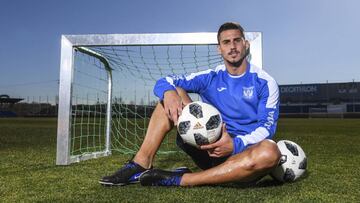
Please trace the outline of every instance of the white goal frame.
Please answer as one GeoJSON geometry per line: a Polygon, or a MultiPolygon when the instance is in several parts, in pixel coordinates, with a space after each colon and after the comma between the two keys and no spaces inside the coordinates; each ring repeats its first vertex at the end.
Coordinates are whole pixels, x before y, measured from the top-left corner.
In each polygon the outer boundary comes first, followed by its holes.
{"type": "MultiPolygon", "coordinates": [[[[111,155],[111,145],[110,134],[111,126],[112,70],[106,57],[85,47],[94,46],[148,45],[217,45],[217,32],[208,32],[206,33],[178,33],[146,34],[106,34],[84,35],[62,35],[61,42],[60,84],[59,85],[59,102],[57,130],[57,142],[56,165],[68,165],[72,163],[99,157],[111,155]],[[103,64],[107,72],[108,84],[108,92],[107,105],[105,150],[101,151],[73,156],[70,156],[71,134],[72,93],[74,70],[74,54],[75,50],[79,51],[99,59],[103,64]]],[[[259,67],[262,67],[262,32],[245,32],[246,39],[250,41],[251,47],[250,51],[252,63],[259,67]]]]}

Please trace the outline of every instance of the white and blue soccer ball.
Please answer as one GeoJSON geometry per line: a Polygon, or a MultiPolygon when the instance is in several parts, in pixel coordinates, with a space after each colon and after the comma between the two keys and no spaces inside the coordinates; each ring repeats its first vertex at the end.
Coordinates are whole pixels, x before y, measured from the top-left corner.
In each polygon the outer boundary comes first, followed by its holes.
{"type": "Polygon", "coordinates": [[[218,140],[221,135],[222,121],[221,114],[216,108],[209,104],[200,101],[196,101],[188,104],[183,108],[182,113],[179,118],[177,128],[179,134],[185,143],[199,148],[201,145],[210,144],[218,140]]]}
{"type": "Polygon", "coordinates": [[[292,182],[303,176],[305,174],[307,166],[307,158],[304,151],[303,150],[299,145],[294,142],[287,140],[281,140],[277,142],[277,145],[281,153],[281,158],[279,164],[275,169],[271,171],[270,175],[277,180],[281,182],[292,182]]]}

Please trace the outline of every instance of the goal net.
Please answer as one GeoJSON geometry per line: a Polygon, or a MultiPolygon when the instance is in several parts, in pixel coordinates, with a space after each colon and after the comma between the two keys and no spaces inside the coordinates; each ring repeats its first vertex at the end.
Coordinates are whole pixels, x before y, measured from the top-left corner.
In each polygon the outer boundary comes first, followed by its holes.
{"type": "MultiPolygon", "coordinates": [[[[222,64],[223,60],[217,51],[217,44],[216,33],[188,33],[178,34],[143,34],[111,35],[68,35],[62,37],[62,42],[60,76],[58,128],[57,139],[57,165],[65,165],[83,160],[109,155],[113,152],[132,154],[138,150],[146,133],[147,125],[152,112],[158,100],[153,93],[153,87],[156,81],[162,77],[175,74],[186,74],[212,68],[222,64]]],[[[249,59],[254,64],[262,68],[261,32],[248,32],[245,37],[250,41],[251,47],[249,59]]],[[[175,144],[176,130],[166,136],[158,153],[167,153],[177,151],[175,144]]],[[[196,100],[196,95],[191,95],[196,100]]]]}

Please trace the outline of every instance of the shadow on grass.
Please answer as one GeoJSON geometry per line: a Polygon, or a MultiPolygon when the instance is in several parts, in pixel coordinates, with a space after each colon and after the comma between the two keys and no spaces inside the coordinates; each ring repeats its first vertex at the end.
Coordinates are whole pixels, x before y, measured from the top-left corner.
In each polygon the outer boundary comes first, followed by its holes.
{"type": "Polygon", "coordinates": [[[309,172],[306,172],[302,177],[293,182],[281,182],[273,178],[269,175],[267,175],[261,179],[257,181],[246,183],[231,183],[219,185],[215,186],[215,187],[234,188],[239,188],[243,189],[248,188],[260,188],[275,187],[280,186],[286,184],[292,184],[300,182],[308,178],[309,176],[309,172]]]}

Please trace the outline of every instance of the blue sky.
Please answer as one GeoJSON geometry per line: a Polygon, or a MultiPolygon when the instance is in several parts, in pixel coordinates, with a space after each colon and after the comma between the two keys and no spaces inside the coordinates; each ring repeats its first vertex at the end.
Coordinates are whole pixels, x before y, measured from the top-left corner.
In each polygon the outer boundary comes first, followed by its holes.
{"type": "Polygon", "coordinates": [[[102,1],[82,0],[65,0],[61,1],[49,0],[0,0],[0,94],[8,94],[22,97],[44,95],[55,95],[57,91],[57,82],[59,75],[60,53],[60,39],[62,34],[149,33],[192,32],[212,32],[217,31],[219,25],[226,21],[239,21],[247,31],[263,31],[263,66],[280,84],[290,84],[324,82],[360,81],[360,11],[360,1],[354,0],[274,0],[270,1],[250,0],[246,1],[238,0],[183,0],[179,1],[167,0],[152,1],[128,0],[106,0],[102,1]]]}

